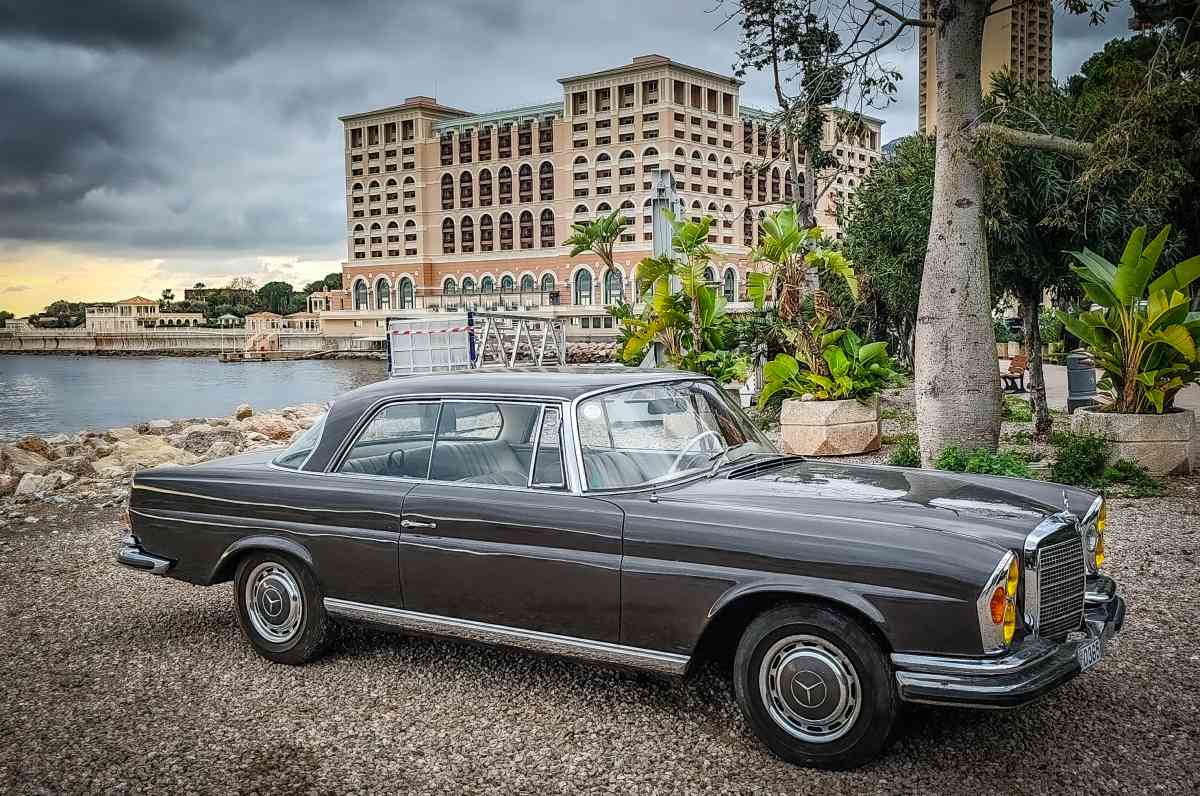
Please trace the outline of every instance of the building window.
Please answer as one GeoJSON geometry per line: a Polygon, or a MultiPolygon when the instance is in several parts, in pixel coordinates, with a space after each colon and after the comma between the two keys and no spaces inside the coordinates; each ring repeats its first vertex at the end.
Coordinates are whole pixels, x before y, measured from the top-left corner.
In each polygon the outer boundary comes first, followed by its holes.
{"type": "Polygon", "coordinates": [[[399,309],[409,309],[414,307],[414,288],[412,280],[407,277],[403,277],[399,283],[398,294],[399,309]]]}
{"type": "Polygon", "coordinates": [[[553,274],[547,273],[541,279],[541,291],[547,293],[553,292],[555,289],[555,279],[553,274]]]}
{"type": "Polygon", "coordinates": [[[365,281],[360,280],[355,283],[354,290],[354,306],[356,310],[365,310],[369,309],[368,296],[368,289],[365,281]]]}
{"type": "Polygon", "coordinates": [[[380,278],[375,285],[376,299],[376,309],[381,310],[389,310],[391,305],[390,296],[390,286],[387,280],[380,278]]]}
{"type": "Polygon", "coordinates": [[[613,304],[620,300],[624,300],[622,276],[617,269],[613,268],[608,270],[605,276],[604,283],[604,300],[605,304],[613,304]]]}
{"type": "Polygon", "coordinates": [[[480,282],[480,293],[495,293],[495,283],[493,277],[489,276],[483,276],[480,282]]]}
{"type": "Polygon", "coordinates": [[[533,249],[533,217],[531,212],[527,210],[521,213],[519,223],[520,249],[533,249]]]}
{"type": "Polygon", "coordinates": [[[540,242],[542,248],[552,248],[555,244],[555,239],[554,216],[553,211],[548,208],[542,211],[540,218],[540,242]]]}
{"type": "Polygon", "coordinates": [[[592,303],[592,278],[590,273],[584,269],[580,269],[576,274],[574,278],[574,305],[587,305],[592,303]]]}
{"type": "Polygon", "coordinates": [[[500,284],[500,289],[501,293],[512,293],[514,290],[514,278],[510,275],[505,275],[501,277],[500,284]]]}

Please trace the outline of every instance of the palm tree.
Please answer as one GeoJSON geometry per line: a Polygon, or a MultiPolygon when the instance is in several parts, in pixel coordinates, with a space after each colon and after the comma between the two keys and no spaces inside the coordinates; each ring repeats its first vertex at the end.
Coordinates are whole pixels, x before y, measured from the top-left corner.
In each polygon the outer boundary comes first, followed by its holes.
{"type": "Polygon", "coordinates": [[[602,260],[606,267],[605,273],[613,267],[613,248],[627,226],[632,222],[618,209],[607,215],[592,221],[583,221],[572,224],[572,235],[564,242],[572,248],[569,256],[573,258],[588,251],[594,253],[602,260]]]}
{"type": "Polygon", "coordinates": [[[668,255],[647,258],[638,263],[636,275],[636,289],[638,296],[647,296],[647,304],[661,316],[669,315],[667,304],[673,293],[671,279],[678,280],[682,295],[690,307],[691,349],[688,353],[695,359],[705,349],[705,329],[711,329],[724,309],[724,300],[707,282],[705,272],[716,257],[716,253],[707,241],[714,219],[706,216],[698,221],[678,221],[668,212],[667,217],[673,228],[672,247],[683,259],[668,255]]]}

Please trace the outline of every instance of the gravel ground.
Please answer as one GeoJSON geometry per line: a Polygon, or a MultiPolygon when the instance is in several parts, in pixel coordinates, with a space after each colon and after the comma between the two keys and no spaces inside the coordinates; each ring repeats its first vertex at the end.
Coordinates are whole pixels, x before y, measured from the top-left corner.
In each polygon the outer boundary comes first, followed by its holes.
{"type": "Polygon", "coordinates": [[[905,713],[897,741],[883,760],[853,773],[822,773],[792,767],[767,754],[743,724],[724,673],[711,665],[682,685],[548,658],[346,628],[325,659],[298,669],[262,661],[239,636],[229,584],[206,590],[125,570],[112,562],[120,527],[113,509],[82,514],[49,505],[31,509],[38,522],[0,528],[0,793],[167,792],[600,792],[976,793],[1197,792],[1200,788],[1200,595],[1200,478],[1172,480],[1168,498],[1114,502],[1110,514],[1110,568],[1129,601],[1128,623],[1115,651],[1086,676],[1076,679],[1035,706],[1004,713],[915,707],[905,713]]]}

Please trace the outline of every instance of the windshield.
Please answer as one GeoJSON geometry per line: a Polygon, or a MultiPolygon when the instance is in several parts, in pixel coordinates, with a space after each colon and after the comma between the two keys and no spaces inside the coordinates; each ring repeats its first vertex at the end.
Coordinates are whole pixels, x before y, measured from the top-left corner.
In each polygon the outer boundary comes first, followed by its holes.
{"type": "Polygon", "coordinates": [[[321,415],[316,422],[291,443],[285,451],[273,460],[276,465],[292,469],[300,469],[319,442],[328,412],[321,415]]]}
{"type": "Polygon", "coordinates": [[[577,424],[587,488],[598,490],[628,488],[672,480],[695,473],[715,471],[718,466],[757,454],[774,454],[778,452],[724,392],[708,381],[697,380],[644,386],[603,394],[579,403],[577,424]]]}

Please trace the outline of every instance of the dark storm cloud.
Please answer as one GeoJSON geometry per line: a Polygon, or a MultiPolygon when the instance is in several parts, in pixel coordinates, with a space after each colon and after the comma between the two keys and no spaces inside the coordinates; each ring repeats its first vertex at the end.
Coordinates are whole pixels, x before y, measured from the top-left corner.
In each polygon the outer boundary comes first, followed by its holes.
{"type": "MultiPolygon", "coordinates": [[[[344,189],[339,115],[390,105],[416,94],[436,95],[445,104],[482,112],[560,98],[557,78],[618,65],[639,54],[655,52],[714,71],[730,72],[738,37],[735,24],[714,31],[721,19],[710,0],[560,3],[541,0],[408,2],[384,0],[127,0],[123,2],[0,0],[0,239],[85,245],[103,254],[179,258],[195,269],[198,259],[297,255],[330,260],[344,256],[344,189]]],[[[878,114],[888,120],[884,140],[912,131],[916,116],[916,52],[912,48],[887,55],[905,77],[895,104],[878,114]]],[[[771,88],[762,76],[750,76],[742,92],[745,104],[771,107],[771,88]]],[[[1080,47],[1096,41],[1082,31],[1080,47]]]]}

